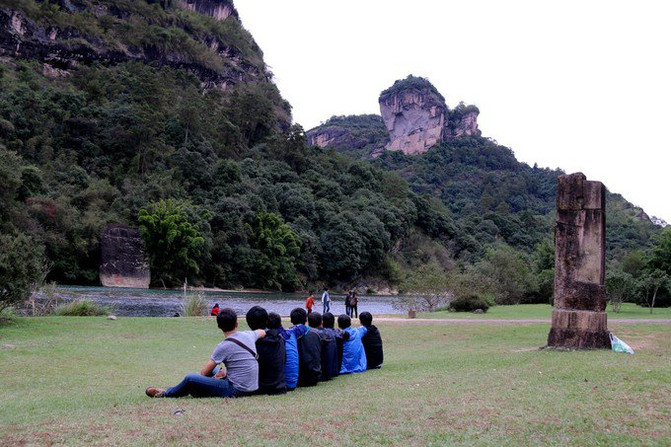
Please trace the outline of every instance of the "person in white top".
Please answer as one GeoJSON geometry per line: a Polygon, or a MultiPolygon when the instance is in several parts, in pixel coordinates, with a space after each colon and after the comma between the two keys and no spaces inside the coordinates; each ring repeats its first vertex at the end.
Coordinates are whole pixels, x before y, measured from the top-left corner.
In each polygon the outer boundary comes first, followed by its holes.
{"type": "Polygon", "coordinates": [[[323,312],[323,313],[330,312],[330,305],[331,301],[329,291],[328,293],[328,288],[324,288],[324,292],[322,296],[323,312]]]}

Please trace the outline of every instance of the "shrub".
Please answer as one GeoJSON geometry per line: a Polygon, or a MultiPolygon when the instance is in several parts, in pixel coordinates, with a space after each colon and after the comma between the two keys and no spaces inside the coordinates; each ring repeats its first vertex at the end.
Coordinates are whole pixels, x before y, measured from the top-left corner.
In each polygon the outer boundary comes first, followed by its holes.
{"type": "Polygon", "coordinates": [[[60,316],[97,316],[109,314],[111,309],[107,307],[91,301],[85,300],[80,301],[75,301],[59,306],[54,310],[54,314],[60,316]]]}
{"type": "Polygon", "coordinates": [[[481,309],[485,312],[489,309],[490,305],[483,297],[477,294],[470,294],[459,297],[455,299],[450,302],[449,310],[456,312],[471,312],[477,309],[481,309]]]}
{"type": "Polygon", "coordinates": [[[186,300],[183,304],[183,314],[186,316],[202,316],[207,315],[208,306],[207,302],[202,294],[198,293],[199,294],[191,294],[186,300]]]}

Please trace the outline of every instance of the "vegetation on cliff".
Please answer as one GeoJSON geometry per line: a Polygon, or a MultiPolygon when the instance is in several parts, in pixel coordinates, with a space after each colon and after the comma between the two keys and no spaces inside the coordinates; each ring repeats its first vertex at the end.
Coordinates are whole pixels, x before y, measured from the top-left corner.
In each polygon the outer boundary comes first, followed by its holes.
{"type": "Polygon", "coordinates": [[[411,90],[426,91],[436,96],[441,102],[445,103],[445,99],[442,95],[428,79],[421,77],[410,75],[406,78],[401,80],[396,80],[392,86],[382,91],[379,98],[381,98],[402,92],[402,91],[411,90]]]}

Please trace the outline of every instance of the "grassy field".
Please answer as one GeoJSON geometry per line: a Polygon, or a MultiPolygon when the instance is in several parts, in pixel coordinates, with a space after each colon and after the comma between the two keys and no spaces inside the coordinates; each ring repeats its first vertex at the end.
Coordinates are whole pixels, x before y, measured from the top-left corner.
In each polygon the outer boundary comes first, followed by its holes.
{"type": "MultiPolygon", "coordinates": [[[[428,313],[428,312],[417,314],[417,318],[448,319],[479,319],[483,320],[488,319],[550,319],[552,314],[553,307],[546,304],[531,304],[527,305],[501,306],[493,306],[485,314],[475,314],[468,312],[455,312],[441,311],[428,313]]],[[[620,312],[613,312],[610,305],[606,309],[609,321],[617,319],[671,319],[671,308],[655,308],[651,314],[649,308],[630,303],[623,303],[620,312]]]]}
{"type": "Polygon", "coordinates": [[[636,350],[635,356],[606,351],[561,352],[537,349],[545,344],[550,325],[537,323],[506,326],[488,324],[405,326],[394,323],[380,323],[386,355],[383,369],[339,378],[311,389],[300,389],[284,396],[260,396],[235,400],[217,399],[149,399],[144,394],[144,387],[174,385],[188,372],[197,372],[222,336],[211,318],[121,318],[111,322],[102,317],[46,317],[21,319],[0,328],[0,445],[94,444],[115,445],[204,445],[216,442],[226,445],[407,445],[668,445],[671,441],[671,326],[666,322],[611,325],[611,330],[636,350]]]}

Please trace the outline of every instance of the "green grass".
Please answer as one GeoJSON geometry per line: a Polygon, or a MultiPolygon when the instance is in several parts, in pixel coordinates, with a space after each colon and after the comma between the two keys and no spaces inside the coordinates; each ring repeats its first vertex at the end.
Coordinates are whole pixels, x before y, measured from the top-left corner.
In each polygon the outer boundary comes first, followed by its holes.
{"type": "MultiPolygon", "coordinates": [[[[553,307],[549,305],[541,304],[528,304],[526,305],[502,306],[492,306],[485,314],[475,314],[468,312],[453,312],[443,311],[418,313],[416,318],[459,319],[479,319],[483,320],[490,319],[547,319],[551,318],[553,307]]],[[[612,312],[610,304],[607,308],[608,319],[671,319],[671,308],[655,308],[651,315],[649,308],[640,306],[630,303],[623,303],[619,313],[612,312]]]]}
{"type": "Polygon", "coordinates": [[[521,326],[477,325],[454,325],[400,326],[396,323],[379,323],[384,342],[385,364],[381,370],[338,378],[310,389],[300,389],[284,396],[261,396],[234,400],[216,399],[150,399],[144,396],[144,387],[174,385],[188,372],[197,372],[222,336],[212,318],[121,318],[111,322],[102,317],[43,317],[22,319],[0,326],[0,425],[3,445],[44,444],[164,445],[209,445],[216,441],[229,445],[433,445],[666,445],[671,437],[671,369],[669,364],[671,327],[666,322],[612,325],[611,329],[636,350],[635,356],[606,351],[561,352],[537,349],[546,343],[549,324],[528,324],[521,326]],[[173,415],[176,409],[184,410],[181,416],[173,415]]]}

